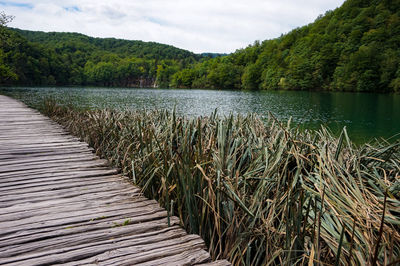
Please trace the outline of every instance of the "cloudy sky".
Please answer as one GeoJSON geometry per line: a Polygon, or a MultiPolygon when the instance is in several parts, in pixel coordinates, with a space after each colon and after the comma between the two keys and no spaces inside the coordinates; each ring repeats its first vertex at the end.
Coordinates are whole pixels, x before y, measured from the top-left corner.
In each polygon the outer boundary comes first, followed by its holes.
{"type": "Polygon", "coordinates": [[[203,52],[215,52],[228,53],[247,46],[257,40],[263,40],[278,37],[296,27],[311,23],[319,14],[323,14],[328,10],[334,9],[342,4],[345,0],[195,0],[116,0],[112,1],[100,0],[0,0],[0,10],[15,17],[14,21],[8,26],[24,29],[47,31],[60,31],[77,32],[96,37],[113,37],[134,40],[154,41],[169,44],[198,53],[203,52]]]}

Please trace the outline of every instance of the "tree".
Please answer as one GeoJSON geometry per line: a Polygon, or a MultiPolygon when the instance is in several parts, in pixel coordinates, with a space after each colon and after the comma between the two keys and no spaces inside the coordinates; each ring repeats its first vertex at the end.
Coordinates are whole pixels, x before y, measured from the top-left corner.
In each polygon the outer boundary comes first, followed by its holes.
{"type": "Polygon", "coordinates": [[[9,39],[10,35],[8,30],[6,27],[7,24],[12,21],[14,17],[12,16],[7,15],[2,11],[0,11],[0,84],[10,84],[15,82],[18,80],[18,76],[15,72],[13,68],[13,67],[6,63],[7,59],[7,55],[5,49],[6,49],[10,46],[10,42],[9,39]]]}
{"type": "Polygon", "coordinates": [[[5,11],[0,11],[0,26],[5,26],[14,19],[14,16],[8,15],[3,12],[5,11]]]}
{"type": "Polygon", "coordinates": [[[9,33],[7,29],[6,28],[7,24],[13,20],[14,18],[13,16],[7,15],[2,11],[0,11],[0,42],[2,47],[6,45],[7,45],[7,41],[9,37],[9,33]]]}

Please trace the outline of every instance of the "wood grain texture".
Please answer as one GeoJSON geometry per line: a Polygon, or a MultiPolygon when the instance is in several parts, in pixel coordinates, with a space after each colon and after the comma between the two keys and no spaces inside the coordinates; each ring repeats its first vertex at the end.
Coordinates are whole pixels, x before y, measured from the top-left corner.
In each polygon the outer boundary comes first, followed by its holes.
{"type": "Polygon", "coordinates": [[[198,235],[189,235],[181,228],[177,217],[167,217],[167,211],[160,207],[156,201],[145,198],[139,189],[130,183],[127,178],[119,174],[119,170],[109,166],[107,161],[98,158],[87,144],[70,135],[60,126],[35,110],[29,108],[19,101],[0,95],[0,265],[185,265],[231,265],[226,261],[212,261],[203,241],[198,235]]]}

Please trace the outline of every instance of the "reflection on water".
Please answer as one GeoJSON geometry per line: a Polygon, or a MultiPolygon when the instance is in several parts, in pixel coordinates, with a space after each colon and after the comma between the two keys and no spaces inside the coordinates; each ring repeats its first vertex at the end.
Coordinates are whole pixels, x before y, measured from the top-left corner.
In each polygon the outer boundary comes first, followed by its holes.
{"type": "Polygon", "coordinates": [[[263,91],[259,92],[247,91],[186,90],[182,89],[140,89],[118,88],[1,88],[0,93],[11,95],[33,104],[41,102],[46,97],[53,97],[61,104],[73,104],[81,107],[96,108],[137,109],[167,109],[171,110],[175,107],[179,114],[187,116],[205,116],[218,109],[219,114],[239,113],[244,114],[254,112],[265,118],[270,111],[281,120],[288,120],[291,116],[295,123],[305,128],[318,128],[322,124],[337,132],[346,125],[351,138],[359,142],[368,140],[375,137],[383,137],[387,138],[400,133],[400,94],[374,94],[358,93],[324,92],[274,91],[263,91]]]}

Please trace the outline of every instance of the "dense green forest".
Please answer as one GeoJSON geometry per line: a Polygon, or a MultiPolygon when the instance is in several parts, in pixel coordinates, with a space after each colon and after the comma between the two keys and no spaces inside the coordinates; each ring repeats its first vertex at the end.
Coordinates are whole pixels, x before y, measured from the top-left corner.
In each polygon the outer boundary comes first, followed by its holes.
{"type": "Polygon", "coordinates": [[[132,41],[110,38],[94,38],[76,33],[60,33],[52,32],[48,33],[7,28],[6,24],[11,18],[2,12],[3,20],[1,27],[0,71],[1,75],[0,85],[84,85],[149,87],[154,85],[161,86],[169,86],[171,76],[178,71],[204,58],[210,58],[214,55],[198,55],[191,52],[168,45],[151,42],[132,41]]]}
{"type": "Polygon", "coordinates": [[[400,0],[347,0],[342,6],[319,17],[311,24],[296,29],[278,38],[261,42],[257,41],[245,48],[226,56],[215,54],[205,54],[199,55],[167,45],[150,42],[132,41],[109,38],[103,39],[90,37],[76,33],[45,33],[6,28],[7,19],[4,13],[0,31],[1,37],[0,57],[1,85],[90,85],[113,86],[147,86],[193,88],[236,89],[251,89],[255,90],[270,89],[365,91],[400,91],[400,0]]]}
{"type": "Polygon", "coordinates": [[[173,75],[171,85],[175,87],[201,88],[267,89],[286,89],[309,90],[316,89],[350,91],[400,91],[400,0],[348,0],[339,8],[317,18],[314,23],[296,29],[276,39],[257,42],[226,57],[220,57],[194,64],[189,67],[178,72],[173,75]]]}

